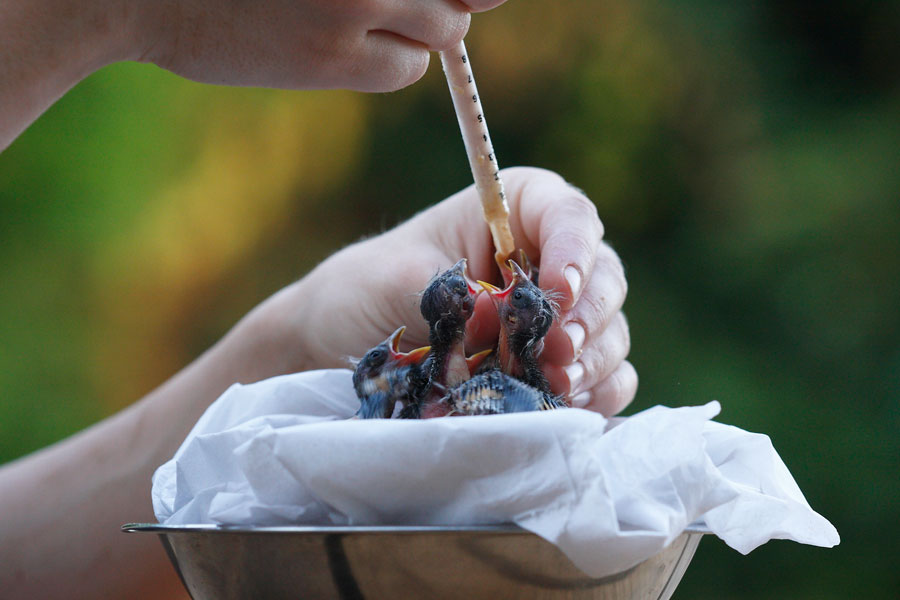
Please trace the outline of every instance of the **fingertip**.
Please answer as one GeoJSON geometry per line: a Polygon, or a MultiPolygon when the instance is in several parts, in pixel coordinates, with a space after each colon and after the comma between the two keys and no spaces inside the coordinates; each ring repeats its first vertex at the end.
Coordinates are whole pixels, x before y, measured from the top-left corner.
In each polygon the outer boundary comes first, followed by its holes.
{"type": "Polygon", "coordinates": [[[569,287],[569,294],[571,298],[571,303],[573,304],[578,301],[582,289],[583,275],[578,266],[574,265],[567,265],[563,270],[563,275],[569,287]]]}
{"type": "Polygon", "coordinates": [[[419,43],[392,32],[383,30],[368,31],[367,38],[368,47],[363,57],[355,56],[356,60],[350,61],[346,73],[352,83],[349,87],[364,92],[393,92],[408,86],[422,78],[427,71],[430,60],[430,53],[427,47],[419,43]]]}
{"type": "Polygon", "coordinates": [[[546,239],[541,248],[540,271],[541,287],[559,294],[557,301],[562,311],[569,311],[581,296],[594,269],[598,240],[593,240],[582,231],[566,229],[561,224],[546,239]]]}
{"type": "Polygon", "coordinates": [[[617,414],[626,408],[636,396],[639,381],[637,372],[631,363],[624,360],[611,375],[594,387],[591,392],[592,400],[585,406],[608,417],[617,414]]]}
{"type": "Polygon", "coordinates": [[[591,392],[582,392],[572,397],[570,401],[570,405],[575,408],[586,408],[591,400],[591,392]]]}
{"type": "Polygon", "coordinates": [[[420,80],[426,74],[430,61],[430,53],[427,49],[423,48],[410,47],[399,62],[396,74],[396,79],[391,89],[386,91],[395,91],[407,87],[420,80]]]}
{"type": "Polygon", "coordinates": [[[567,323],[562,327],[567,337],[570,344],[570,350],[573,360],[578,358],[582,352],[583,345],[586,339],[586,330],[583,324],[577,321],[573,320],[567,323]]]}

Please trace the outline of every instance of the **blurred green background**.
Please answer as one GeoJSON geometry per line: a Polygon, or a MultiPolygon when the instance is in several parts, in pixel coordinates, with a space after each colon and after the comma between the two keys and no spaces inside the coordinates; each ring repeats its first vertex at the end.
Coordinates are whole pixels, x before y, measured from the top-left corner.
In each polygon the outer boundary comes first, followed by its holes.
{"type": "MultiPolygon", "coordinates": [[[[813,507],[835,523],[843,538],[831,551],[776,540],[744,557],[714,539],[705,539],[675,598],[893,598],[900,587],[895,547],[900,533],[900,140],[900,3],[890,2],[770,0],[748,3],[706,1],[556,2],[514,0],[475,19],[467,42],[501,166],[528,164],[558,170],[597,203],[609,239],[625,262],[631,286],[627,306],[641,386],[630,413],[655,404],[683,405],[722,401],[721,421],[770,435],[813,507]]],[[[422,82],[395,94],[307,93],[201,86],[148,65],[123,64],[103,69],[65,96],[0,157],[0,462],[11,460],[75,432],[139,398],[199,354],[258,302],[298,277],[338,247],[399,221],[469,184],[471,178],[438,59],[422,82]]]]}

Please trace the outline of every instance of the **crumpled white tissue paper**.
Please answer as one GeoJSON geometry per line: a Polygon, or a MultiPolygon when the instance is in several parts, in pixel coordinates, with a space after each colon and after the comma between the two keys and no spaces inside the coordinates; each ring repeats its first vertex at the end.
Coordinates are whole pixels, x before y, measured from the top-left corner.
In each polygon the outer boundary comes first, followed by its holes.
{"type": "Polygon", "coordinates": [[[693,522],[700,520],[729,545],[745,554],[774,537],[827,547],[840,543],[836,529],[810,507],[767,436],[710,421],[719,413],[719,403],[673,409],[658,406],[630,417],[610,421],[595,413],[579,409],[417,421],[393,420],[347,420],[358,408],[349,370],[321,370],[278,377],[250,385],[233,385],[204,413],[173,458],[158,469],[153,477],[152,500],[157,519],[164,524],[288,525],[465,525],[513,522],[557,545],[581,570],[596,578],[620,572],[659,552],[693,522]]]}

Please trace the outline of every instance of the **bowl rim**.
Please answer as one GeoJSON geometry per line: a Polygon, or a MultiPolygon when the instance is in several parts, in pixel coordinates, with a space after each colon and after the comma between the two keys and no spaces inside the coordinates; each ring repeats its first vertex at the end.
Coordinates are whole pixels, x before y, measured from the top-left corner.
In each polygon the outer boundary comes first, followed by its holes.
{"type": "MultiPolygon", "coordinates": [[[[532,534],[532,532],[513,523],[473,525],[325,525],[321,526],[305,525],[259,526],[206,524],[169,525],[158,523],[126,523],[121,526],[120,531],[130,533],[141,533],[145,532],[163,534],[190,533],[233,534],[404,534],[430,533],[434,534],[453,533],[532,534]]],[[[713,532],[701,521],[689,524],[682,532],[698,534],[708,534],[713,532]]]]}

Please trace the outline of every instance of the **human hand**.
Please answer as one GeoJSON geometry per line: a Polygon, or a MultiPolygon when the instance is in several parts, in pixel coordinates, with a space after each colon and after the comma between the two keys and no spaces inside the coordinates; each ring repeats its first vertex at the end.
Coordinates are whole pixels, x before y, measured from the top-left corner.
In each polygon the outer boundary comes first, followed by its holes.
{"type": "MultiPolygon", "coordinates": [[[[470,277],[500,283],[500,274],[493,258],[494,251],[475,188],[471,186],[386,233],[348,247],[327,259],[307,276],[260,306],[251,320],[278,340],[279,355],[291,362],[283,368],[289,371],[347,365],[346,356],[360,356],[402,324],[408,326],[402,342],[409,347],[428,344],[428,328],[419,311],[420,293],[434,274],[453,265],[460,257],[467,257],[470,277]]],[[[593,204],[556,174],[539,169],[515,168],[503,171],[511,213],[511,228],[518,244],[540,268],[540,286],[556,292],[561,315],[548,334],[540,361],[555,393],[571,396],[573,406],[585,406],[608,415],[618,413],[634,398],[638,375],[625,359],[631,346],[627,323],[620,310],[626,296],[626,283],[619,257],[602,240],[603,229],[593,204]]],[[[467,328],[467,341],[472,351],[495,345],[499,327],[495,309],[486,294],[481,294],[467,328]]]]}
{"type": "Polygon", "coordinates": [[[73,85],[105,65],[126,60],[149,62],[196,81],[219,84],[297,89],[347,88],[360,91],[379,92],[395,90],[415,82],[426,72],[430,51],[449,49],[458,43],[468,31],[471,12],[486,11],[499,5],[505,0],[274,0],[270,2],[243,2],[232,0],[107,0],[86,3],[73,0],[11,0],[0,4],[0,54],[17,58],[0,62],[0,151],[73,85]]]}
{"type": "Polygon", "coordinates": [[[299,89],[347,88],[361,91],[380,92],[395,90],[413,83],[425,73],[429,60],[429,51],[449,49],[463,39],[469,27],[471,12],[487,11],[505,0],[277,0],[273,2],[240,2],[216,0],[144,0],[138,5],[139,23],[145,23],[139,38],[144,47],[139,57],[190,79],[209,83],[299,89]]]}

